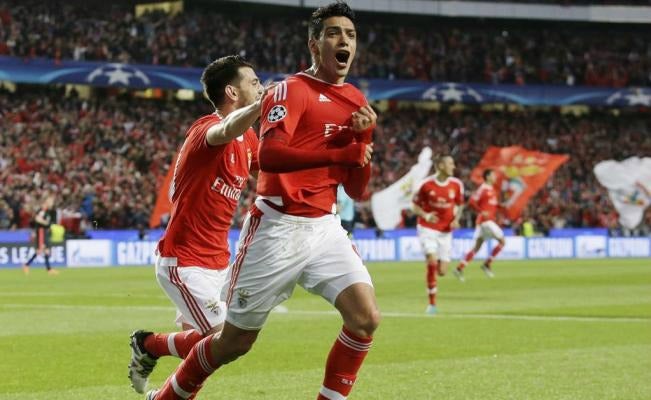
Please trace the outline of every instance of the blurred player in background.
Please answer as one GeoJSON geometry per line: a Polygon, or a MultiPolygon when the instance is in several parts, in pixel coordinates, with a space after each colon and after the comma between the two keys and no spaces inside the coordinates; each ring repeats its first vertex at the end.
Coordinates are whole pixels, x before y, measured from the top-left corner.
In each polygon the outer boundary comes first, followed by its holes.
{"type": "Polygon", "coordinates": [[[504,247],[505,243],[504,233],[496,222],[496,216],[499,205],[497,192],[494,187],[496,179],[496,175],[494,171],[490,169],[486,169],[483,173],[484,182],[479,187],[470,198],[469,205],[477,212],[476,225],[474,236],[475,244],[473,248],[466,254],[464,258],[453,272],[462,283],[465,279],[463,271],[466,266],[474,257],[486,240],[494,239],[499,243],[492,251],[487,260],[482,264],[481,269],[489,278],[493,278],[494,274],[491,267],[491,263],[504,247]]]}
{"type": "Polygon", "coordinates": [[[227,299],[228,316],[221,336],[213,335],[199,342],[161,390],[149,392],[147,400],[185,399],[200,388],[205,379],[217,369],[245,354],[250,350],[273,307],[290,297],[297,283],[310,292],[321,296],[336,307],[343,317],[343,325],[327,359],[325,377],[317,399],[344,400],[351,391],[359,369],[372,343],[372,335],[379,323],[379,313],[370,276],[335,215],[337,187],[341,183],[352,198],[361,199],[370,178],[371,138],[377,117],[360,91],[344,81],[356,52],[356,34],[353,12],[346,3],[338,2],[320,8],[313,13],[309,22],[309,46],[314,66],[280,83],[264,102],[261,123],[260,168],[257,191],[259,195],[243,226],[227,299]]]}
{"type": "Polygon", "coordinates": [[[170,222],[157,247],[156,276],[161,287],[177,307],[177,321],[186,331],[174,333],[153,333],[140,330],[131,335],[132,358],[129,367],[129,375],[133,388],[140,393],[144,393],[148,379],[159,357],[171,355],[184,359],[194,344],[206,335],[221,331],[226,314],[226,307],[219,295],[226,281],[230,255],[228,244],[228,233],[239,198],[250,172],[258,169],[257,157],[258,139],[251,126],[259,118],[262,102],[263,88],[251,65],[239,56],[228,56],[216,60],[206,67],[201,78],[205,96],[215,107],[215,112],[197,119],[187,131],[185,141],[178,154],[169,193],[172,205],[170,222]]]}
{"type": "Polygon", "coordinates": [[[33,220],[34,228],[34,232],[33,236],[35,252],[32,256],[22,267],[24,273],[29,275],[31,263],[35,260],[37,256],[43,256],[47,272],[51,275],[56,275],[60,272],[50,267],[50,227],[56,219],[56,211],[54,208],[54,196],[47,196],[39,209],[36,213],[33,220]]]}
{"type": "Polygon", "coordinates": [[[435,164],[436,174],[427,178],[422,182],[413,199],[413,210],[418,217],[417,222],[417,232],[426,257],[427,269],[426,278],[429,300],[426,310],[426,314],[436,314],[437,276],[443,276],[447,273],[448,265],[451,260],[452,230],[459,227],[459,221],[463,211],[464,193],[464,187],[462,182],[453,176],[455,168],[455,164],[453,158],[447,154],[437,158],[435,164]]]}

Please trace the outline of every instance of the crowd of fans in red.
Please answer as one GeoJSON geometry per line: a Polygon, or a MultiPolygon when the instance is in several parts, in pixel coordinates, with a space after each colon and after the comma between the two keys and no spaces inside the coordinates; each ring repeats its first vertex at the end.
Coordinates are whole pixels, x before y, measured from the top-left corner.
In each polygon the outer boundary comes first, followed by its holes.
{"type": "MultiPolygon", "coordinates": [[[[85,101],[74,95],[66,97],[59,89],[31,87],[28,91],[0,95],[0,201],[0,229],[29,227],[33,213],[44,193],[55,193],[60,213],[81,216],[85,228],[138,228],[146,226],[162,180],[187,128],[195,118],[211,111],[206,101],[188,102],[147,100],[98,94],[85,101]]],[[[457,175],[466,183],[468,193],[476,186],[469,179],[470,173],[489,145],[504,146],[518,144],[531,149],[570,154],[570,159],[531,202],[522,218],[533,218],[541,232],[556,227],[598,227],[618,228],[617,217],[605,190],[595,181],[592,166],[599,160],[651,154],[651,119],[648,114],[615,115],[611,112],[595,112],[581,116],[563,115],[557,111],[538,111],[527,109],[514,112],[482,112],[478,107],[456,112],[449,109],[436,111],[398,107],[380,113],[375,137],[374,174],[370,187],[371,191],[377,191],[391,184],[411,167],[423,146],[429,146],[437,153],[453,153],[458,166],[457,175]]],[[[250,183],[236,215],[235,225],[239,225],[254,195],[254,181],[250,183]]],[[[358,204],[358,221],[361,225],[374,226],[368,204],[358,204]]],[[[472,215],[468,212],[463,224],[472,226],[472,215]]],[[[651,227],[651,211],[644,224],[651,227]]]]}
{"type": "MultiPolygon", "coordinates": [[[[361,15],[358,22],[359,54],[352,70],[352,75],[372,78],[433,80],[438,81],[532,84],[586,85],[620,87],[634,85],[651,85],[651,32],[638,26],[559,23],[476,21],[463,21],[409,16],[398,18],[381,14],[361,15]]],[[[226,3],[188,4],[185,11],[173,17],[158,11],[135,18],[131,2],[100,2],[96,0],[81,2],[10,0],[0,3],[0,55],[12,55],[26,58],[43,57],[59,60],[108,60],[129,63],[203,67],[213,59],[224,54],[238,53],[245,56],[264,72],[284,72],[301,70],[309,64],[306,42],[306,28],[295,22],[304,18],[304,10],[274,8],[262,14],[260,10],[226,3]]]]}

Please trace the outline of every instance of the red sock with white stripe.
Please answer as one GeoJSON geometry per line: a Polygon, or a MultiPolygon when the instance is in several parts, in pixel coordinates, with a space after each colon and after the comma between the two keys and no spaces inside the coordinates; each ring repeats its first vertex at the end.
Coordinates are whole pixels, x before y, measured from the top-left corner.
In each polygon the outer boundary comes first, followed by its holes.
{"type": "Polygon", "coordinates": [[[437,281],[437,277],[438,263],[433,263],[431,262],[427,264],[427,273],[426,277],[428,290],[429,302],[430,305],[436,305],[437,281]]]}
{"type": "Polygon", "coordinates": [[[470,250],[465,256],[456,269],[462,271],[470,261],[472,261],[475,255],[475,252],[472,250],[470,250]]]}
{"type": "Polygon", "coordinates": [[[489,266],[490,266],[495,257],[498,255],[503,248],[504,247],[502,244],[498,244],[492,251],[491,256],[486,260],[485,264],[489,266]]]}
{"type": "Polygon", "coordinates": [[[194,345],[204,337],[197,330],[189,330],[187,331],[166,334],[160,333],[154,333],[146,337],[144,341],[144,346],[148,353],[156,357],[167,356],[175,356],[183,359],[186,358],[194,345]]]}
{"type": "Polygon", "coordinates": [[[167,381],[157,394],[155,400],[184,400],[191,399],[201,387],[204,381],[219,367],[212,359],[211,346],[211,342],[214,335],[210,335],[198,342],[192,349],[188,355],[175,372],[167,381]]]}
{"type": "Polygon", "coordinates": [[[361,366],[372,344],[372,337],[362,338],[352,334],[344,325],[328,356],[323,385],[316,400],[345,400],[351,391],[357,377],[357,373],[361,366]]]}

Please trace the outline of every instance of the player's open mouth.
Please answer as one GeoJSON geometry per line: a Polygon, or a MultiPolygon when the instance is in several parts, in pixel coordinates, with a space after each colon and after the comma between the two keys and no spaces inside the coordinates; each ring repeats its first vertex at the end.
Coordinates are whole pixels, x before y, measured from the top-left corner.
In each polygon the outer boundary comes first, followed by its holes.
{"type": "Polygon", "coordinates": [[[351,53],[345,50],[341,50],[336,52],[335,57],[338,63],[339,67],[346,67],[351,53]]]}

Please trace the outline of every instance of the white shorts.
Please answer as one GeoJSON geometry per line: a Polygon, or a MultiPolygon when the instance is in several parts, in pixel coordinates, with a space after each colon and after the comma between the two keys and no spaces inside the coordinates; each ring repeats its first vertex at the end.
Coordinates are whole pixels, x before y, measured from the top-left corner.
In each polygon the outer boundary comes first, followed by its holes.
{"type": "Polygon", "coordinates": [[[417,230],[423,251],[427,255],[434,255],[439,260],[443,262],[451,262],[452,232],[442,232],[419,225],[417,225],[417,230]]]}
{"type": "Polygon", "coordinates": [[[228,274],[228,269],[216,270],[200,267],[176,267],[176,258],[158,256],[156,260],[156,278],[162,289],[177,307],[177,313],[176,324],[181,327],[184,323],[192,326],[204,335],[214,327],[223,323],[226,316],[226,305],[221,299],[221,292],[225,285],[228,274]]]}
{"type": "Polygon", "coordinates": [[[290,297],[297,283],[311,293],[320,295],[332,304],[343,290],[356,283],[365,283],[372,286],[371,277],[335,214],[316,218],[307,218],[288,215],[277,211],[258,199],[244,222],[238,245],[238,253],[232,267],[229,289],[225,299],[228,306],[227,321],[241,329],[252,330],[261,329],[272,309],[290,297]]]}
{"type": "Polygon", "coordinates": [[[496,222],[492,221],[484,221],[484,222],[476,226],[473,237],[474,240],[481,238],[485,240],[494,239],[500,239],[504,238],[504,234],[502,230],[496,222]]]}

